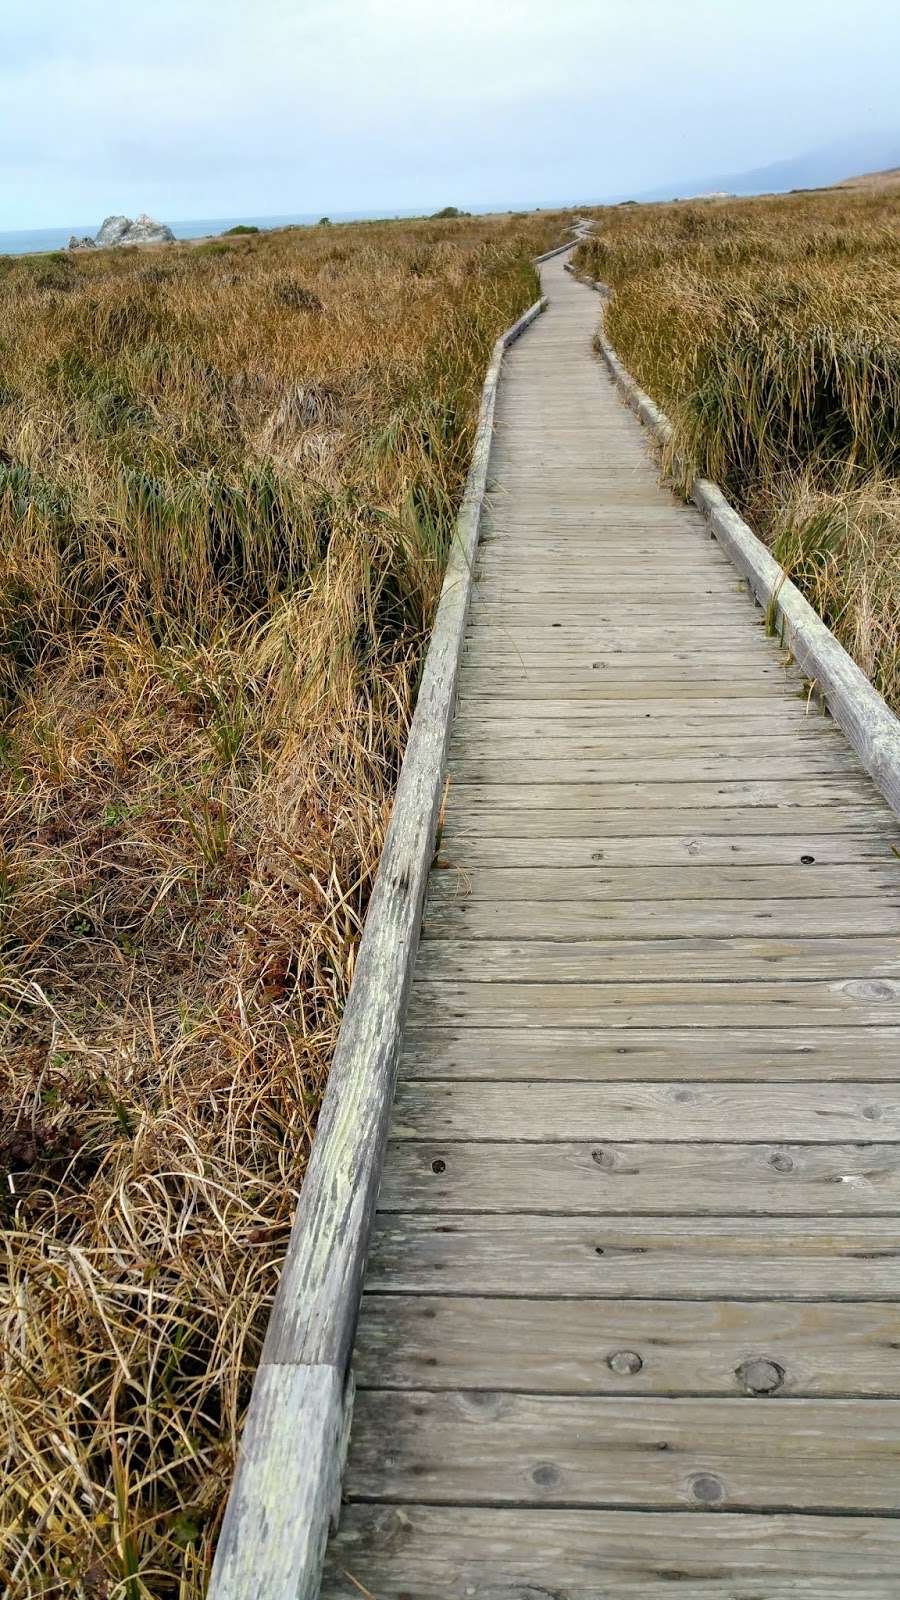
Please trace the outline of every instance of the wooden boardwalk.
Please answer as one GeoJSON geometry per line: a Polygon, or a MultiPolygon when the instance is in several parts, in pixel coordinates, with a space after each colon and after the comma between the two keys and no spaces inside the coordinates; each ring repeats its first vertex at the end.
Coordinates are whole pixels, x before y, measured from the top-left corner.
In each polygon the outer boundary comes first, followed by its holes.
{"type": "Polygon", "coordinates": [[[506,357],[486,519],[452,741],[446,823],[432,878],[354,1360],[357,1387],[341,1526],[331,1544],[323,1592],[328,1600],[612,1600],[616,1597],[883,1597],[900,1595],[900,867],[900,826],[833,724],[814,709],[701,517],[660,487],[641,432],[590,349],[599,304],[553,260],[542,269],[551,307],[506,357]]]}

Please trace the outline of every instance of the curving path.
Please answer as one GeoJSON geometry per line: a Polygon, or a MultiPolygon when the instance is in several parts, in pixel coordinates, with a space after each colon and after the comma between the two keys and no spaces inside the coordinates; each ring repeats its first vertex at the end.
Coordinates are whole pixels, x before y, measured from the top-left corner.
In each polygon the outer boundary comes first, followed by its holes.
{"type": "Polygon", "coordinates": [[[332,1541],[323,1593],[330,1600],[578,1600],[896,1596],[900,1591],[900,934],[900,827],[832,723],[816,711],[701,517],[660,487],[638,423],[622,405],[590,347],[599,305],[554,259],[542,270],[551,308],[507,355],[500,393],[488,508],[452,743],[446,825],[435,863],[354,1362],[357,1391],[340,1531],[332,1541]]]}

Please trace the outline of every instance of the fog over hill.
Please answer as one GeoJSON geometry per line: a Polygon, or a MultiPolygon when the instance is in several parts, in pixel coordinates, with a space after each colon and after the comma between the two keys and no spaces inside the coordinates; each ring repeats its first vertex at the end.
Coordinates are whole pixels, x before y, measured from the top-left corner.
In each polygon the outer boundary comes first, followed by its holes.
{"type": "Polygon", "coordinates": [[[675,181],[631,197],[642,201],[663,200],[721,192],[738,195],[779,192],[805,188],[827,187],[855,176],[900,166],[900,132],[853,136],[799,155],[756,168],[738,172],[718,173],[675,181]]]}

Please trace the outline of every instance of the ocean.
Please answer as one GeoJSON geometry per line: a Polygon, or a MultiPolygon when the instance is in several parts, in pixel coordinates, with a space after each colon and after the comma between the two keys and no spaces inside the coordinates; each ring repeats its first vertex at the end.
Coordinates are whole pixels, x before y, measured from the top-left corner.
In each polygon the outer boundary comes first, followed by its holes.
{"type": "MultiPolygon", "coordinates": [[[[71,236],[95,236],[103,218],[92,223],[67,225],[63,227],[12,231],[0,231],[0,255],[15,255],[50,252],[65,249],[71,236]]],[[[190,239],[219,234],[240,223],[268,229],[292,225],[310,225],[319,221],[320,213],[261,217],[248,215],[226,218],[211,218],[169,222],[177,239],[190,239]]],[[[334,212],[331,219],[337,223],[385,218],[385,211],[360,211],[347,213],[334,212]]],[[[421,215],[422,211],[402,210],[393,214],[399,217],[421,215]]],[[[472,207],[479,212],[495,209],[487,207],[472,207]]]]}

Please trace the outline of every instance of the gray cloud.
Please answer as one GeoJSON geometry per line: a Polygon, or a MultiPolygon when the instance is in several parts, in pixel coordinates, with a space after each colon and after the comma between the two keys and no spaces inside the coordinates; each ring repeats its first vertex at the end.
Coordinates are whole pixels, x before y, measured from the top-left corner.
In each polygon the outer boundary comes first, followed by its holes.
{"type": "Polygon", "coordinates": [[[457,0],[446,6],[420,0],[160,0],[5,0],[0,82],[0,227],[48,225],[146,207],[171,218],[208,215],[588,199],[643,190],[672,178],[762,164],[843,135],[896,126],[896,69],[900,15],[888,0],[859,0],[851,18],[844,0],[723,0],[457,0]]]}

